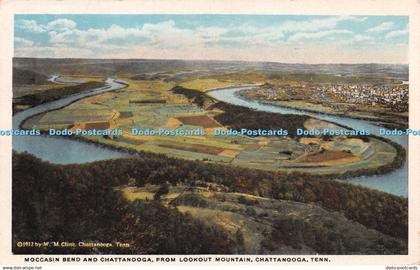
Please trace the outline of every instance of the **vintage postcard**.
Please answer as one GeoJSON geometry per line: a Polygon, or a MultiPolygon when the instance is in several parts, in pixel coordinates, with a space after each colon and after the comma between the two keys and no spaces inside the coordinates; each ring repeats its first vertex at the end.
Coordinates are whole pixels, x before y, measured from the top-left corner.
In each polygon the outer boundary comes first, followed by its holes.
{"type": "Polygon", "coordinates": [[[0,1],[1,75],[1,199],[0,264],[5,267],[68,265],[132,264],[304,265],[362,264],[415,269],[420,262],[418,156],[420,129],[419,121],[420,37],[420,3],[416,1],[387,1],[342,3],[325,1],[23,1],[0,1]]]}

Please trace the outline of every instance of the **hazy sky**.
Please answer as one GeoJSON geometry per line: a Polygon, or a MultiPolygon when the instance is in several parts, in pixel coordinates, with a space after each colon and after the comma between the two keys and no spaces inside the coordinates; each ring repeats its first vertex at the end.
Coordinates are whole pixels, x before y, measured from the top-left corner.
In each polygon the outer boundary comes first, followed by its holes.
{"type": "Polygon", "coordinates": [[[297,63],[408,63],[408,17],[402,16],[295,16],[273,15],[56,15],[15,15],[15,56],[20,57],[110,58],[186,59],[244,60],[253,61],[267,61],[297,63]]]}

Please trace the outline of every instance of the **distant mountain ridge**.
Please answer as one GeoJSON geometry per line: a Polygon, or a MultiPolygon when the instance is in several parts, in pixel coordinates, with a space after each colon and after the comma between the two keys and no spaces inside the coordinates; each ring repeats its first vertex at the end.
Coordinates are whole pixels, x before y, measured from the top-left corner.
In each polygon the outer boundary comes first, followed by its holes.
{"type": "Polygon", "coordinates": [[[87,59],[65,58],[13,58],[13,67],[33,70],[45,74],[59,73],[78,74],[83,73],[103,75],[134,74],[140,74],[156,72],[164,72],[176,70],[185,70],[202,68],[217,72],[218,71],[233,72],[243,70],[254,70],[270,72],[289,73],[318,73],[344,76],[358,74],[373,76],[384,76],[391,77],[402,80],[408,80],[408,65],[392,64],[377,64],[373,63],[363,64],[298,64],[270,62],[252,62],[230,61],[208,60],[174,60],[152,59],[87,59]]]}

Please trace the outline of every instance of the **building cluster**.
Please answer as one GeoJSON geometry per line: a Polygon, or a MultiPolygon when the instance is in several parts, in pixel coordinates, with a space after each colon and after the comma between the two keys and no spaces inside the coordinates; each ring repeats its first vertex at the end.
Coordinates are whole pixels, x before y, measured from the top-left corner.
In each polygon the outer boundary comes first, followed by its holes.
{"type": "Polygon", "coordinates": [[[388,107],[395,111],[403,112],[408,110],[408,84],[357,84],[312,84],[306,83],[296,87],[286,85],[279,88],[265,85],[255,92],[253,96],[271,100],[303,100],[316,103],[321,103],[333,106],[340,103],[345,103],[349,105],[358,105],[379,106],[388,107]]]}
{"type": "Polygon", "coordinates": [[[360,85],[356,84],[349,84],[345,85],[332,85],[328,87],[324,86],[323,90],[327,92],[333,93],[334,96],[338,98],[343,102],[355,104],[359,104],[370,105],[374,106],[379,105],[389,106],[390,105],[403,107],[408,105],[408,85],[372,85],[364,84],[360,85]]]}

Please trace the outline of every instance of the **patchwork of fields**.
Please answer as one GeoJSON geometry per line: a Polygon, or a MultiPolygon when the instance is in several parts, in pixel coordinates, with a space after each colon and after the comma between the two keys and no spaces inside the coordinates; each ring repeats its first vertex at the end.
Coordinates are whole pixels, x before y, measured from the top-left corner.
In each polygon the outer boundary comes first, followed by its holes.
{"type": "MultiPolygon", "coordinates": [[[[82,99],[62,109],[49,112],[26,121],[25,127],[30,128],[34,127],[45,130],[51,128],[93,127],[106,125],[123,130],[123,136],[107,137],[86,136],[86,139],[107,145],[139,151],[148,151],[191,160],[200,160],[268,170],[308,171],[322,174],[337,173],[381,166],[392,162],[396,155],[396,150],[382,140],[372,138],[369,142],[345,137],[336,137],[326,140],[320,137],[302,137],[298,140],[287,137],[251,137],[243,135],[229,136],[214,136],[214,128],[228,129],[213,118],[223,112],[207,99],[204,106],[199,106],[187,96],[170,91],[179,83],[173,81],[155,80],[135,80],[125,77],[129,85],[127,88],[82,99]],[[155,136],[130,134],[132,129],[145,130],[174,129],[190,130],[201,129],[205,131],[205,136],[155,136]]],[[[229,80],[203,79],[184,80],[180,85],[204,92],[209,89],[227,86],[240,82],[234,78],[229,80]]],[[[310,118],[304,125],[307,129],[316,128],[320,129],[325,128],[334,129],[341,128],[333,124],[310,118]]]]}

